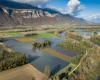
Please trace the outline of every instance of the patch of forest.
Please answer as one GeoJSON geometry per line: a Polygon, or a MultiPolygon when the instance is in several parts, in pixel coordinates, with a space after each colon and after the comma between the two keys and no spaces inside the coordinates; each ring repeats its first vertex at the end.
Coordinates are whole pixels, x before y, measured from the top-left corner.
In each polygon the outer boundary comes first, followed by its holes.
{"type": "Polygon", "coordinates": [[[15,52],[10,52],[5,49],[2,49],[1,47],[0,52],[0,71],[3,71],[8,69],[15,68],[22,65],[26,64],[27,62],[26,56],[23,54],[19,54],[15,52]]]}

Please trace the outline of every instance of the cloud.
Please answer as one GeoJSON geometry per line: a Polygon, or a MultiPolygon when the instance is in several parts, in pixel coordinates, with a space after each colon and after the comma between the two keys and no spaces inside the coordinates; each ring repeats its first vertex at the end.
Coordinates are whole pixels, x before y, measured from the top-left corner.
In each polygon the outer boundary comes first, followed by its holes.
{"type": "Polygon", "coordinates": [[[94,14],[92,15],[91,15],[85,18],[86,20],[90,20],[100,18],[100,14],[94,14]]]}
{"type": "Polygon", "coordinates": [[[61,12],[62,14],[66,14],[66,10],[65,9],[54,6],[49,6],[51,5],[47,6],[48,8],[61,12]]]}
{"type": "Polygon", "coordinates": [[[81,4],[80,0],[69,0],[69,2],[67,4],[67,14],[70,14],[76,16],[85,8],[84,5],[81,4]]]}
{"type": "Polygon", "coordinates": [[[85,6],[81,4],[80,0],[69,0],[67,4],[67,10],[66,8],[62,9],[64,8],[59,8],[55,6],[56,7],[52,6],[48,6],[48,7],[59,11],[64,14],[69,14],[74,16],[78,16],[80,12],[84,10],[85,8],[85,6]]]}
{"type": "Polygon", "coordinates": [[[11,0],[14,1],[22,3],[26,3],[36,6],[41,7],[46,6],[46,4],[51,0],[11,0]]]}
{"type": "Polygon", "coordinates": [[[91,15],[87,17],[85,17],[85,21],[86,20],[91,22],[100,23],[100,14],[94,14],[92,15],[91,15]]]}

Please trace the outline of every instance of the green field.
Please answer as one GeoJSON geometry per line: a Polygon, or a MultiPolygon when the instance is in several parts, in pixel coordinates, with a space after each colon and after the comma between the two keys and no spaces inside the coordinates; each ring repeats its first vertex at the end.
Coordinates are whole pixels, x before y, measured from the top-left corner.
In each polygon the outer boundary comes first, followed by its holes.
{"type": "Polygon", "coordinates": [[[13,37],[16,37],[23,36],[19,33],[21,32],[12,31],[9,31],[5,32],[1,32],[0,35],[5,35],[13,37]]]}
{"type": "Polygon", "coordinates": [[[39,34],[39,35],[35,37],[40,38],[49,38],[56,37],[54,34],[50,33],[41,33],[43,34],[39,34]]]}
{"type": "Polygon", "coordinates": [[[22,36],[21,35],[19,32],[14,32],[10,31],[12,32],[7,32],[5,33],[11,36],[14,37],[22,36]]]}
{"type": "Polygon", "coordinates": [[[37,39],[39,39],[39,38],[45,38],[46,40],[47,38],[57,37],[54,34],[51,33],[42,33],[42,34],[39,34],[34,36],[34,35],[33,36],[29,36],[29,37],[28,36],[27,37],[23,37],[24,35],[23,36],[19,32],[6,32],[6,34],[13,37],[21,37],[16,39],[17,40],[21,42],[25,42],[26,44],[27,42],[33,42],[36,41],[37,39]],[[22,36],[22,37],[21,36],[22,36]]]}
{"type": "MultiPolygon", "coordinates": [[[[55,35],[51,33],[42,33],[40,34],[32,37],[39,38],[48,38],[55,37],[55,35]]],[[[10,36],[15,37],[21,36],[20,32],[17,32],[11,31],[9,32],[4,33],[8,35],[10,36]]]]}

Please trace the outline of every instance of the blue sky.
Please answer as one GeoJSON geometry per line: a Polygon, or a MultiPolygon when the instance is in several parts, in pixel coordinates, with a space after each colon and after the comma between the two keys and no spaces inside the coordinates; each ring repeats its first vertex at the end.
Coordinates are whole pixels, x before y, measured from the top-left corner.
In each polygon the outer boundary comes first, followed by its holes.
{"type": "MultiPolygon", "coordinates": [[[[100,0],[80,0],[82,6],[83,4],[85,8],[82,10],[78,16],[80,17],[84,17],[97,14],[100,14],[100,0]]],[[[68,10],[66,8],[69,0],[53,0],[46,5],[50,6],[55,7],[59,9],[60,8],[68,10]]]]}
{"type": "Polygon", "coordinates": [[[67,0],[53,0],[47,4],[50,6],[54,6],[56,7],[63,8],[63,10],[66,6],[67,0]]]}
{"type": "Polygon", "coordinates": [[[81,13],[82,16],[90,16],[91,15],[100,14],[100,0],[81,0],[81,1],[85,7],[85,8],[81,13]]]}

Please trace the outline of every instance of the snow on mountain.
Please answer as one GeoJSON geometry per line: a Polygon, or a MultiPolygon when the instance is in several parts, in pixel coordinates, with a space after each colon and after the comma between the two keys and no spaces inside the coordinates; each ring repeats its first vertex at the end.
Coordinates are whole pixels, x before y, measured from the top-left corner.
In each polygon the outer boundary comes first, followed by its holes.
{"type": "Polygon", "coordinates": [[[84,18],[88,21],[96,23],[100,23],[100,14],[96,14],[92,15],[86,18],[84,18]]]}

